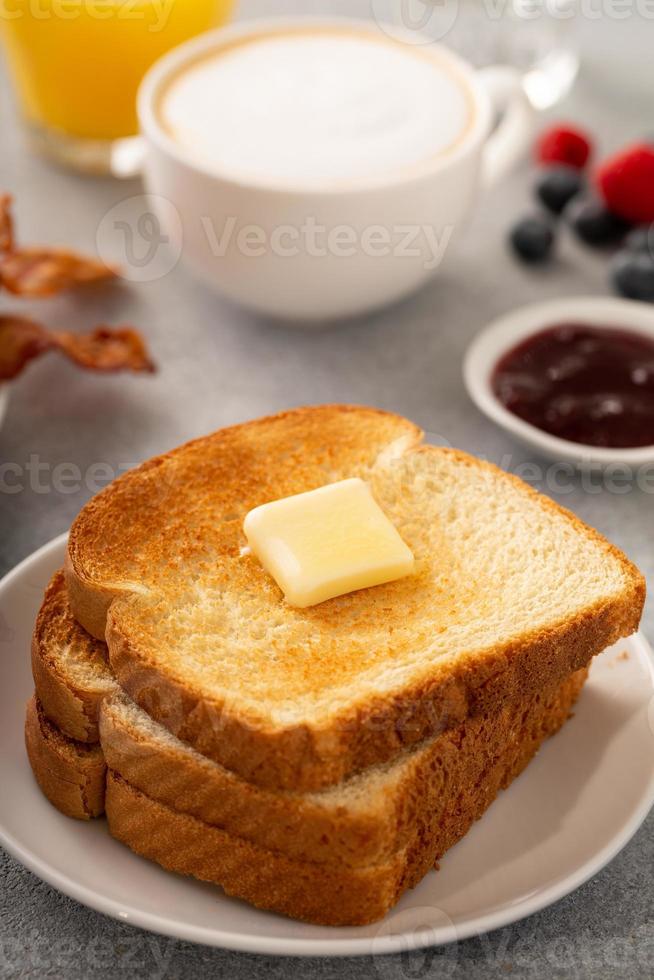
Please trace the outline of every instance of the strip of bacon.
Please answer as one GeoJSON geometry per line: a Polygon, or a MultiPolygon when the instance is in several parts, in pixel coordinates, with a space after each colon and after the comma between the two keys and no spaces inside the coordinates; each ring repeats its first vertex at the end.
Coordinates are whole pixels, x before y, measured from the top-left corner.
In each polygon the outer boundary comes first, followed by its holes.
{"type": "Polygon", "coordinates": [[[12,199],[10,194],[2,194],[0,197],[0,253],[11,252],[14,244],[13,227],[13,223],[11,213],[11,205],[12,199]]]}
{"type": "Polygon", "coordinates": [[[19,296],[36,297],[50,296],[70,288],[85,284],[95,283],[115,278],[118,271],[98,260],[88,258],[67,250],[42,246],[17,248],[0,255],[0,284],[10,292],[19,296]]]}
{"type": "Polygon", "coordinates": [[[79,366],[87,369],[104,372],[127,370],[138,372],[154,372],[155,367],[138,332],[130,327],[111,328],[106,326],[99,326],[87,334],[78,335],[65,331],[51,331],[40,324],[25,317],[2,315],[0,319],[0,380],[9,380],[16,377],[24,368],[29,361],[51,349],[58,349],[79,366]]]}
{"type": "Polygon", "coordinates": [[[144,343],[138,332],[130,327],[113,328],[102,325],[86,334],[79,335],[66,332],[59,332],[54,334],[57,345],[68,357],[81,367],[104,372],[127,370],[138,372],[154,372],[156,368],[149,356],[144,343]]]}
{"type": "Polygon", "coordinates": [[[0,319],[0,380],[9,380],[18,375],[29,361],[51,348],[52,340],[47,330],[28,318],[10,315],[2,315],[0,319]]]}

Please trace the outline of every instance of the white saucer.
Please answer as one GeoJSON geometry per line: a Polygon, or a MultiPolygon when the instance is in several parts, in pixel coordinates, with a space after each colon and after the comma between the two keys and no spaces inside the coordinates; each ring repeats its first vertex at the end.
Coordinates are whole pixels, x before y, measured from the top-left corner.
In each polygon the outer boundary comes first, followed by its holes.
{"type": "Polygon", "coordinates": [[[445,855],[439,873],[430,873],[381,924],[360,928],[331,929],[294,922],[226,897],[218,888],[170,874],[135,855],[109,837],[104,820],[82,823],[63,817],[42,798],[29,769],[22,738],[24,704],[32,690],[29,657],[30,632],[48,577],[62,564],[66,536],[61,536],[24,561],[0,583],[0,744],[2,780],[0,799],[0,841],[20,862],[57,889],[96,910],[132,924],[181,939],[238,950],[271,954],[335,956],[391,952],[458,940],[506,925],[544,908],[582,884],[613,858],[638,829],[654,800],[654,675],[651,652],[641,635],[620,643],[597,659],[573,718],[563,731],[546,744],[528,770],[502,795],[462,842],[445,855]]]}
{"type": "Polygon", "coordinates": [[[547,458],[574,463],[578,466],[605,466],[615,463],[633,467],[654,462],[654,446],[629,449],[600,448],[572,442],[544,432],[507,410],[496,397],[491,386],[492,371],[501,357],[528,336],[544,328],[566,322],[584,323],[600,327],[621,327],[654,338],[654,305],[616,298],[598,297],[570,297],[525,306],[494,320],[479,333],[466,352],[463,370],[465,385],[472,400],[485,415],[518,440],[547,458]]]}

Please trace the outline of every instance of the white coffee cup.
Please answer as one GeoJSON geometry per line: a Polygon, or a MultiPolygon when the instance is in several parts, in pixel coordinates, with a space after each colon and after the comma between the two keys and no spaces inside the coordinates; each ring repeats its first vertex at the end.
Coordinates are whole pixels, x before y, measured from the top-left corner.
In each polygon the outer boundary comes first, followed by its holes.
{"type": "Polygon", "coordinates": [[[250,39],[301,30],[383,31],[377,24],[346,19],[295,18],[242,23],[200,36],[168,53],[147,73],[139,92],[138,111],[146,146],[143,169],[147,190],[154,198],[169,202],[158,214],[162,228],[191,270],[230,299],[261,314],[302,321],[333,319],[360,314],[384,306],[415,290],[435,273],[445,252],[482,191],[498,179],[524,151],[532,130],[532,114],[517,72],[499,67],[477,71],[441,45],[429,44],[429,52],[462,84],[473,105],[465,130],[453,147],[407,168],[346,183],[316,185],[261,179],[213,167],[173,137],[163,121],[160,109],[162,94],[190,66],[222,49],[250,39]],[[493,132],[494,116],[502,116],[493,132]],[[170,220],[175,209],[180,220],[170,220]]]}

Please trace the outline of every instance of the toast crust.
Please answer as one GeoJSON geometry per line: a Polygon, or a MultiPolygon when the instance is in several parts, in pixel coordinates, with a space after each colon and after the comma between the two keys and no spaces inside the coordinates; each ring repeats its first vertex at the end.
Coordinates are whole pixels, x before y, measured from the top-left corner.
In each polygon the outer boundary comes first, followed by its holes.
{"type": "MultiPolygon", "coordinates": [[[[472,824],[483,815],[501,789],[506,788],[521,773],[545,739],[563,726],[586,675],[582,672],[569,679],[547,705],[539,704],[523,714],[519,728],[500,756],[483,762],[476,782],[463,773],[454,781],[448,806],[437,822],[427,814],[409,814],[415,825],[410,844],[384,862],[356,868],[330,866],[291,858],[279,851],[269,850],[185,813],[180,813],[147,796],[109,768],[107,780],[106,810],[111,834],[138,854],[156,862],[169,870],[220,885],[224,891],[253,905],[303,921],[326,926],[365,925],[380,919],[394,906],[404,892],[418,884],[445,852],[466,834],[472,824]]],[[[421,806],[418,794],[410,800],[410,806],[421,806]]]]}
{"type": "Polygon", "coordinates": [[[93,743],[99,740],[98,720],[101,703],[109,688],[117,686],[108,668],[106,645],[82,631],[72,616],[65,584],[64,574],[62,570],[55,573],[47,587],[42,605],[38,613],[31,644],[31,663],[36,692],[45,714],[64,734],[78,741],[93,743]],[[84,680],[75,676],[74,671],[64,667],[62,653],[71,648],[78,652],[78,659],[84,668],[84,680]]]}
{"type": "MultiPolygon", "coordinates": [[[[112,670],[119,684],[149,715],[203,754],[263,788],[311,792],[335,784],[363,769],[393,759],[404,749],[487,711],[496,711],[513,699],[533,696],[543,689],[560,683],[574,671],[587,666],[594,655],[637,628],[645,596],[644,578],[625,556],[569,512],[506,473],[500,478],[545,512],[556,516],[587,542],[594,542],[621,573],[623,588],[546,627],[526,631],[506,642],[429,665],[429,669],[398,689],[352,699],[322,723],[318,721],[275,724],[235,699],[216,697],[154,657],[129,618],[130,604],[138,603],[138,595],[113,592],[92,564],[102,540],[109,513],[118,521],[123,508],[133,507],[140,483],[154,482],[158,472],[176,453],[153,460],[117,481],[90,502],[73,525],[69,542],[67,578],[72,608],[79,621],[98,635],[106,636],[112,670]]],[[[369,425],[371,411],[348,406],[328,406],[317,409],[300,409],[220,433],[230,452],[240,439],[252,441],[267,426],[290,427],[295,434],[307,428],[315,437],[327,420],[360,417],[369,425]]],[[[373,412],[392,432],[402,454],[435,453],[471,470],[473,476],[498,475],[499,469],[454,450],[417,445],[417,430],[399,418],[373,412]]],[[[247,473],[229,492],[252,495],[247,473]]],[[[137,569],[132,556],[124,556],[127,580],[137,569]]],[[[199,450],[202,440],[176,451],[180,455],[199,450]]],[[[155,532],[141,519],[143,541],[155,532]]],[[[254,468],[253,483],[266,478],[263,470],[254,468]]],[[[233,529],[227,547],[234,549],[238,538],[233,529]]],[[[107,572],[116,571],[121,549],[107,572]]],[[[381,433],[374,452],[379,456],[383,442],[381,433]]]]}
{"type": "Polygon", "coordinates": [[[186,747],[162,744],[155,731],[131,724],[118,699],[107,699],[102,706],[100,724],[101,742],[108,767],[134,787],[159,802],[270,849],[301,860],[356,867],[387,861],[408,844],[416,828],[436,841],[459,795],[483,783],[493,798],[499,788],[488,775],[500,771],[503,762],[513,771],[512,757],[520,752],[532,753],[543,737],[560,724],[566,708],[577,696],[588,673],[584,670],[572,675],[561,687],[528,700],[523,698],[496,713],[485,713],[411,751],[396,767],[396,775],[381,786],[365,780],[357,791],[357,778],[348,788],[365,795],[366,806],[347,805],[342,793],[299,794],[267,791],[246,782],[221,766],[188,753],[186,747]]]}
{"type": "MultiPolygon", "coordinates": [[[[422,441],[423,433],[419,427],[397,415],[374,408],[335,404],[293,409],[232,426],[189,442],[167,453],[154,457],[120,477],[89,501],[71,527],[65,564],[66,584],[76,619],[93,636],[104,641],[108,609],[114,600],[130,591],[121,585],[111,585],[114,580],[122,581],[126,564],[138,574],[138,551],[157,528],[144,510],[150,504],[154,510],[160,496],[159,481],[166,485],[168,465],[187,458],[206,458],[212,449],[225,458],[224,469],[230,476],[229,487],[218,487],[224,497],[219,518],[228,522],[245,493],[259,503],[269,501],[271,491],[284,496],[283,477],[297,469],[310,469],[314,485],[328,482],[334,465],[334,447],[327,443],[334,437],[338,453],[351,454],[361,468],[368,470],[383,451],[399,455],[422,441]],[[304,443],[309,440],[321,457],[312,468],[303,460],[304,443]],[[111,510],[116,525],[110,529],[101,526],[114,499],[118,505],[111,510]],[[272,458],[266,450],[266,439],[275,436],[278,459],[272,458]],[[99,570],[91,557],[97,546],[103,555],[99,570]],[[140,480],[147,485],[148,500],[144,501],[137,490],[140,480]],[[108,530],[112,532],[111,547],[106,547],[108,530]]],[[[208,488],[200,478],[198,491],[206,492],[208,488]]],[[[295,491],[291,480],[288,493],[295,491]]]]}
{"type": "MultiPolygon", "coordinates": [[[[527,710],[535,721],[539,711],[546,723],[570,685],[580,686],[585,673],[565,681],[562,691],[542,692],[540,699],[518,699],[495,714],[484,713],[406,753],[391,765],[391,772],[381,781],[370,780],[367,773],[349,782],[349,798],[340,789],[316,794],[278,793],[259,788],[198,754],[137,712],[114,681],[110,685],[111,692],[102,701],[95,669],[82,672],[95,687],[90,690],[75,684],[73,704],[91,702],[99,719],[99,738],[108,766],[134,787],[159,802],[270,849],[302,860],[356,867],[387,861],[407,844],[415,826],[421,826],[434,836],[447,817],[447,806],[456,786],[476,785],[485,771],[494,771],[502,754],[510,752],[525,736],[521,720],[527,710]]],[[[102,644],[89,636],[72,618],[61,572],[57,572],[46,592],[36,632],[43,648],[39,657],[54,674],[59,687],[74,683],[76,675],[64,667],[56,645],[64,644],[77,650],[79,667],[86,653],[102,681],[112,678],[101,654],[102,644]]],[[[36,692],[40,711],[61,730],[63,726],[48,708],[37,680],[36,692]]],[[[81,773],[68,771],[56,798],[73,783],[82,784],[81,773]]],[[[85,817],[86,810],[78,799],[74,815],[85,817]]],[[[75,743],[69,743],[68,765],[75,756],[75,743]]],[[[90,753],[78,752],[79,769],[90,753]]],[[[54,728],[41,722],[42,733],[54,728]]],[[[81,720],[86,724],[88,715],[81,713],[81,720]]],[[[49,745],[42,734],[43,750],[49,745]]],[[[58,739],[59,749],[67,745],[58,739]]]]}
{"type": "MultiPolygon", "coordinates": [[[[385,860],[355,868],[301,860],[277,850],[268,849],[152,799],[110,769],[106,773],[106,808],[111,834],[137,853],[159,863],[164,868],[221,885],[226,892],[254,905],[309,922],[325,925],[360,925],[378,920],[394,905],[404,891],[415,886],[451,846],[461,839],[475,820],[482,816],[501,788],[506,788],[523,770],[543,742],[563,725],[583,684],[585,671],[572,676],[553,696],[536,699],[530,707],[516,714],[509,730],[503,732],[504,744],[500,753],[476,753],[477,769],[459,765],[448,785],[448,804],[438,817],[425,811],[419,784],[407,800],[406,817],[413,824],[408,844],[385,860]]],[[[43,792],[61,812],[85,820],[102,812],[105,777],[104,762],[99,776],[98,750],[66,738],[44,716],[34,697],[27,706],[26,739],[30,761],[43,792]]],[[[482,745],[490,745],[497,720],[490,718],[480,736],[482,745]]],[[[471,731],[461,733],[455,750],[465,756],[471,731]]]]}
{"type": "Polygon", "coordinates": [[[380,919],[395,903],[403,890],[404,856],[399,855],[388,864],[361,869],[336,869],[294,860],[280,853],[266,850],[188,815],[171,810],[135,789],[110,770],[107,779],[106,810],[110,834],[136,853],[157,863],[166,869],[220,885],[228,895],[242,899],[256,907],[273,911],[297,920],[333,926],[366,924],[380,919]]]}
{"type": "Polygon", "coordinates": [[[226,713],[224,705],[204,699],[150,665],[142,665],[129,641],[112,622],[109,629],[111,667],[120,685],[135,702],[172,733],[202,754],[263,788],[312,792],[331,786],[368,767],[390,761],[404,750],[428,738],[446,732],[477,716],[499,711],[514,699],[533,697],[577,670],[587,668],[592,658],[622,637],[634,633],[639,621],[644,592],[589,611],[584,617],[486,653],[483,660],[462,657],[447,670],[435,671],[433,676],[396,696],[370,700],[364,705],[355,705],[340,717],[337,726],[324,731],[301,725],[275,731],[252,727],[237,716],[226,713]]]}
{"type": "Polygon", "coordinates": [[[99,746],[92,746],[67,738],[46,717],[36,697],[32,697],[26,706],[25,731],[25,744],[30,764],[38,784],[46,798],[59,810],[66,815],[81,820],[89,820],[104,813],[106,767],[103,753],[99,746]]]}

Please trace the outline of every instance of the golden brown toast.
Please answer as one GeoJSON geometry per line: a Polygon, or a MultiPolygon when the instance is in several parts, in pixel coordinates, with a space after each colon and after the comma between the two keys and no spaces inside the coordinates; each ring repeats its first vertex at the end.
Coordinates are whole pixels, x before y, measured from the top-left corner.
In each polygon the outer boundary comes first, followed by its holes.
{"type": "MultiPolygon", "coordinates": [[[[356,867],[384,861],[405,847],[416,826],[436,837],[444,820],[453,785],[476,785],[503,755],[516,750],[530,752],[536,749],[520,742],[527,735],[521,726],[523,714],[542,702],[546,720],[558,711],[558,692],[544,692],[536,699],[522,699],[498,713],[477,716],[458,728],[404,751],[395,761],[373,767],[333,788],[313,793],[273,792],[254,785],[197,753],[151,719],[124,694],[112,678],[102,654],[102,644],[89,636],[74,620],[68,604],[62,574],[56,573],[48,587],[37,622],[35,650],[44,670],[54,674],[59,685],[69,684],[74,690],[80,721],[86,723],[90,704],[93,718],[99,721],[99,735],[107,764],[138,790],[172,808],[185,812],[262,846],[300,859],[356,867]]],[[[61,728],[59,710],[62,698],[43,700],[39,674],[35,674],[36,693],[43,703],[42,713],[61,728]]],[[[63,715],[65,723],[72,721],[69,709],[63,715]]],[[[45,687],[46,697],[52,692],[50,682],[45,687]]],[[[73,815],[88,816],[86,808],[73,815]]]]}
{"type": "Polygon", "coordinates": [[[93,743],[99,740],[98,722],[101,702],[106,695],[118,690],[118,686],[109,668],[106,644],[94,638],[79,626],[72,615],[66,590],[63,570],[55,573],[47,587],[37,618],[31,644],[31,663],[36,692],[48,718],[67,736],[78,741],[93,743]]]}
{"type": "Polygon", "coordinates": [[[418,445],[420,430],[400,417],[370,409],[345,406],[324,406],[295,410],[215,433],[153,460],[120,478],[86,505],[70,530],[66,580],[75,617],[96,637],[107,639],[111,669],[122,688],[153,718],[203,754],[260,787],[305,792],[340,783],[351,774],[396,758],[407,746],[557,685],[607,646],[637,629],[644,599],[644,579],[625,556],[571,514],[495,467],[453,450],[418,445]],[[397,581],[340,597],[307,609],[293,609],[254,557],[244,551],[243,518],[257,504],[355,475],[369,480],[376,498],[416,555],[416,574],[397,581]]]}
{"type": "Polygon", "coordinates": [[[68,738],[47,718],[38,700],[34,695],[27,704],[25,726],[25,745],[32,770],[42,791],[54,806],[67,816],[85,820],[101,815],[104,811],[106,768],[103,752],[98,744],[91,745],[68,738]]]}
{"type": "MultiPolygon", "coordinates": [[[[227,894],[241,898],[256,906],[316,924],[336,926],[361,925],[379,920],[393,907],[405,891],[416,886],[445,852],[466,834],[473,822],[482,816],[501,788],[505,788],[521,773],[545,738],[557,731],[567,718],[585,677],[584,671],[567,680],[554,698],[522,712],[520,725],[501,753],[483,771],[478,781],[470,780],[464,772],[455,773],[448,795],[448,804],[437,823],[424,814],[422,823],[413,813],[414,833],[403,849],[377,863],[352,868],[295,859],[280,851],[267,849],[165,805],[147,796],[114,772],[108,770],[106,810],[111,833],[131,849],[170,870],[219,884],[227,894]]],[[[419,792],[410,800],[417,811],[421,807],[419,792]]],[[[487,729],[482,735],[493,737],[487,729]]]]}
{"type": "Polygon", "coordinates": [[[546,735],[561,723],[561,706],[579,693],[587,672],[581,670],[560,688],[488,715],[481,715],[404,753],[392,763],[381,764],[326,790],[305,794],[265,790],[241,779],[171,736],[123,696],[105,700],[101,713],[101,740],[108,767],[145,794],[171,808],[190,815],[264,847],[303,860],[335,866],[360,867],[387,861],[412,842],[416,834],[428,841],[440,841],[451,810],[465,794],[485,793],[490,803],[500,787],[493,780],[493,773],[513,765],[515,757],[530,758],[546,735]]]}
{"type": "MultiPolygon", "coordinates": [[[[379,920],[408,888],[414,887],[442,856],[486,810],[501,788],[506,788],[525,767],[546,737],[558,730],[565,721],[586,677],[583,671],[568,679],[554,695],[534,699],[527,708],[515,709],[510,725],[503,719],[491,719],[474,734],[463,726],[456,739],[454,733],[440,737],[451,742],[458,762],[451,766],[442,794],[447,801],[437,817],[422,804],[422,787],[417,783],[407,801],[406,817],[412,826],[401,847],[366,864],[354,866],[302,859],[279,849],[269,848],[173,808],[147,795],[110,768],[106,775],[106,810],[111,833],[136,852],[160,863],[163,867],[219,884],[225,891],[255,905],[310,922],[327,925],[357,925],[379,920]],[[498,743],[496,728],[502,730],[502,748],[492,753],[487,746],[498,743]]],[[[30,761],[38,782],[49,800],[64,813],[84,819],[101,813],[105,783],[104,765],[99,748],[64,738],[46,718],[34,698],[27,708],[26,737],[30,761]]]]}

